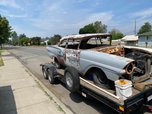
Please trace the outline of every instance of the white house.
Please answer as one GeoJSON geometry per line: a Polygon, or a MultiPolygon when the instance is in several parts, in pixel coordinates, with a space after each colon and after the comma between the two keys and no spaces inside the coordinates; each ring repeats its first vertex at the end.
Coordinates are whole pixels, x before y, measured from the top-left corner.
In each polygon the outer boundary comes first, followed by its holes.
{"type": "Polygon", "coordinates": [[[148,32],[142,34],[139,34],[139,39],[138,44],[139,46],[152,47],[152,31],[148,32]]]}
{"type": "Polygon", "coordinates": [[[122,43],[123,41],[125,45],[137,45],[138,41],[138,36],[132,35],[127,35],[125,36],[121,39],[122,43]]]}

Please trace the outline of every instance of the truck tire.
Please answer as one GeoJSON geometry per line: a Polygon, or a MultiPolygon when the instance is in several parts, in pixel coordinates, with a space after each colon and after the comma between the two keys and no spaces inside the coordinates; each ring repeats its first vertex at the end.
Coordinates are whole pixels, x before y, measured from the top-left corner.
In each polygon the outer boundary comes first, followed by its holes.
{"type": "Polygon", "coordinates": [[[53,73],[51,69],[48,69],[47,71],[48,75],[48,79],[50,83],[50,84],[54,84],[55,83],[55,79],[53,73]]]}
{"type": "Polygon", "coordinates": [[[67,67],[65,70],[64,76],[65,78],[65,82],[67,89],[71,92],[75,92],[79,90],[80,84],[80,80],[78,71],[74,68],[72,67],[67,67]]]}
{"type": "Polygon", "coordinates": [[[42,68],[43,77],[46,79],[48,79],[48,74],[46,69],[42,68]]]}

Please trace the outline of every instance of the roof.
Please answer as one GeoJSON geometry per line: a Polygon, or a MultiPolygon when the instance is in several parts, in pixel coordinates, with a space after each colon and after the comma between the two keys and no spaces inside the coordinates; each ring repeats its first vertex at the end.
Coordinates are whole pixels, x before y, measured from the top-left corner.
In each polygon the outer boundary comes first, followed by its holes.
{"type": "Polygon", "coordinates": [[[146,32],[142,34],[139,34],[139,36],[152,36],[152,31],[148,32],[146,32]]]}
{"type": "Polygon", "coordinates": [[[108,36],[112,36],[108,33],[98,33],[94,34],[84,34],[70,35],[62,37],[60,41],[62,41],[66,39],[83,39],[93,37],[99,37],[104,36],[102,37],[106,36],[107,37],[108,36]]]}
{"type": "Polygon", "coordinates": [[[125,41],[137,41],[138,40],[138,36],[132,35],[127,35],[120,40],[125,41]]]}

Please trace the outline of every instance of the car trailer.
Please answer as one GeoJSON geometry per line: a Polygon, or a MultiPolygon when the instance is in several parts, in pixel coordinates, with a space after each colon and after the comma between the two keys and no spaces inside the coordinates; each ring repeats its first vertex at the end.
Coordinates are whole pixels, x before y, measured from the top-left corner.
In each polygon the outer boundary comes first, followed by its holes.
{"type": "MultiPolygon", "coordinates": [[[[72,92],[78,92],[82,93],[83,97],[84,95],[90,97],[91,97],[99,101],[117,111],[118,113],[123,114],[129,114],[133,112],[138,110],[138,114],[141,113],[143,113],[144,108],[145,109],[149,112],[152,112],[152,88],[149,88],[141,92],[134,89],[133,90],[135,94],[125,100],[122,100],[117,96],[113,93],[106,89],[98,86],[91,82],[92,81],[87,80],[80,76],[76,69],[75,69],[72,67],[68,67],[64,69],[57,69],[53,63],[45,63],[47,64],[43,64],[39,65],[42,66],[42,70],[44,78],[49,80],[50,83],[53,84],[57,81],[55,80],[59,80],[65,84],[68,90],[69,90],[72,92]]],[[[152,76],[151,79],[149,80],[152,80],[152,76]]]]}

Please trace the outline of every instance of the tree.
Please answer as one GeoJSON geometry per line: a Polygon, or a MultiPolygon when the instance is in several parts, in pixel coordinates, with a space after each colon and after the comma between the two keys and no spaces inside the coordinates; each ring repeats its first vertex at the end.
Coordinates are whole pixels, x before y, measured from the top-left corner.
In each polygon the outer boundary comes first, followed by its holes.
{"type": "Polygon", "coordinates": [[[20,40],[20,44],[23,46],[27,46],[30,40],[28,37],[22,37],[20,40]]]}
{"type": "Polygon", "coordinates": [[[14,45],[18,45],[19,41],[18,36],[16,32],[17,31],[12,31],[11,35],[12,39],[12,44],[14,45]]]}
{"type": "Polygon", "coordinates": [[[31,41],[30,40],[25,34],[20,34],[18,40],[19,38],[19,45],[26,46],[24,45],[29,45],[27,44],[31,41]]]}
{"type": "Polygon", "coordinates": [[[31,45],[40,45],[41,41],[41,37],[32,37],[30,41],[31,45]]]}
{"type": "Polygon", "coordinates": [[[112,39],[115,40],[122,38],[124,36],[123,33],[122,34],[119,30],[115,29],[112,29],[110,33],[112,35],[112,39]]]}
{"type": "Polygon", "coordinates": [[[26,36],[24,33],[19,35],[19,39],[27,37],[26,36]]]}
{"type": "Polygon", "coordinates": [[[152,27],[150,23],[148,22],[146,22],[145,24],[144,22],[144,26],[143,24],[139,30],[138,34],[141,34],[146,32],[150,32],[152,29],[152,27]]]}
{"type": "Polygon", "coordinates": [[[101,21],[96,21],[94,24],[94,26],[96,33],[106,33],[107,31],[107,27],[104,23],[103,25],[101,21]]]}
{"type": "Polygon", "coordinates": [[[80,28],[79,33],[80,34],[92,33],[96,33],[95,29],[93,25],[94,24],[89,24],[87,25],[82,28],[80,28]]]}
{"type": "Polygon", "coordinates": [[[0,45],[2,49],[2,44],[8,41],[9,36],[10,38],[11,30],[11,25],[10,27],[9,22],[4,16],[3,18],[0,14],[0,45]]]}
{"type": "Polygon", "coordinates": [[[52,45],[55,45],[60,41],[61,37],[61,36],[57,34],[55,35],[54,36],[50,38],[48,43],[52,45]]]}
{"type": "Polygon", "coordinates": [[[93,33],[103,33],[107,32],[107,27],[104,23],[103,25],[101,21],[96,21],[96,22],[86,25],[82,28],[80,28],[79,33],[80,34],[93,33]]]}

